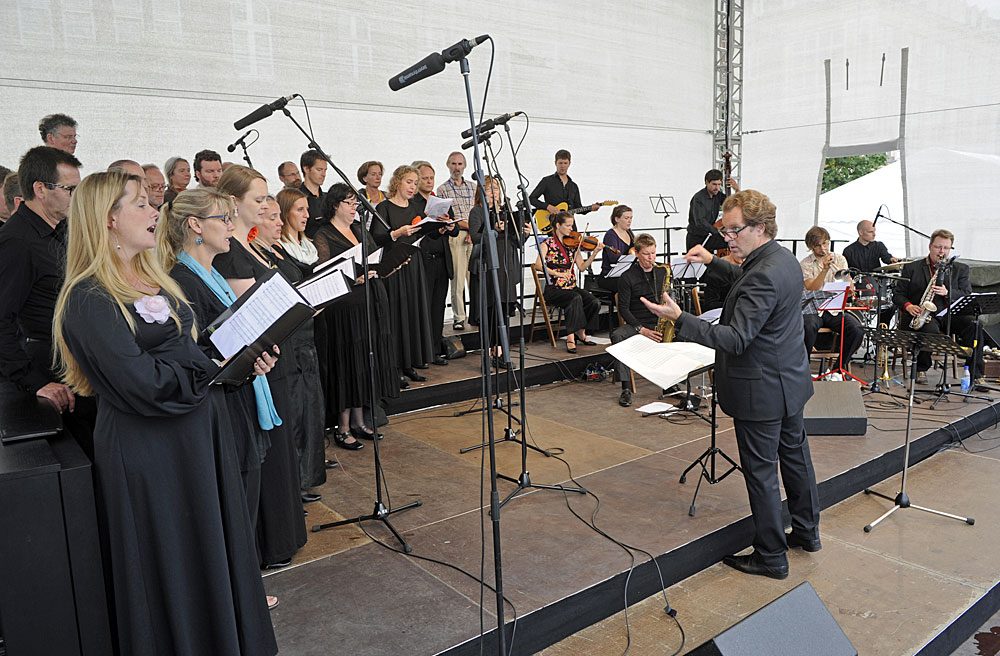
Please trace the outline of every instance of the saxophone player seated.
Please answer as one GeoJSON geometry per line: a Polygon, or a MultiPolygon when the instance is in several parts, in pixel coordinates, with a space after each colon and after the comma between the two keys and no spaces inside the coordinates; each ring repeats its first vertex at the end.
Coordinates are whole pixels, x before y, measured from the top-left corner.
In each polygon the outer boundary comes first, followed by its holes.
{"type": "MultiPolygon", "coordinates": [[[[803,309],[803,319],[804,341],[807,354],[811,353],[816,341],[819,328],[825,327],[839,334],[843,323],[843,339],[841,353],[841,367],[846,370],[852,356],[860,347],[864,338],[864,332],[860,322],[855,316],[849,313],[842,317],[840,311],[817,311],[815,303],[809,303],[803,309]]],[[[847,260],[841,255],[830,252],[830,236],[827,230],[816,225],[808,230],[805,237],[805,243],[812,253],[800,261],[805,291],[821,291],[826,283],[833,282],[838,272],[847,269],[847,260]]]]}
{"type": "MultiPolygon", "coordinates": [[[[893,303],[902,310],[900,326],[904,329],[912,330],[911,321],[920,314],[924,303],[934,307],[933,311],[924,311],[927,320],[918,330],[922,332],[943,333],[947,327],[947,317],[937,318],[937,313],[959,298],[972,292],[969,276],[970,270],[968,266],[957,261],[948,266],[940,266],[950,260],[954,237],[950,231],[939,229],[931,234],[928,257],[905,264],[902,270],[903,281],[895,287],[893,303]]],[[[951,316],[951,333],[958,336],[960,345],[971,347],[975,342],[976,328],[972,317],[966,316],[951,316]]],[[[917,358],[918,383],[927,383],[926,371],[931,367],[931,354],[921,351],[917,358]]],[[[983,364],[980,358],[975,364],[970,356],[965,362],[974,378],[983,377],[983,364]]]]}
{"type": "MultiPolygon", "coordinates": [[[[613,331],[610,337],[612,343],[617,343],[639,334],[656,342],[661,342],[664,338],[663,333],[656,330],[659,319],[643,304],[641,299],[645,298],[653,303],[659,303],[664,289],[667,272],[667,267],[654,265],[656,254],[656,243],[653,237],[643,232],[635,238],[636,259],[628,269],[620,276],[618,291],[618,306],[621,316],[625,323],[613,331]]],[[[618,403],[624,407],[629,407],[633,401],[629,382],[630,378],[630,371],[622,362],[615,361],[615,372],[621,382],[622,390],[618,403]]]]}

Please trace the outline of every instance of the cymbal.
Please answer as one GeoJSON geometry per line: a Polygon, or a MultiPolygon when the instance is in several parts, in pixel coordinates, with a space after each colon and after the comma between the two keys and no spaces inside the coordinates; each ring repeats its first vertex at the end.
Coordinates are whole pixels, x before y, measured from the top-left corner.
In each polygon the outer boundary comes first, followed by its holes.
{"type": "Polygon", "coordinates": [[[900,271],[903,267],[905,265],[914,260],[901,260],[897,262],[874,269],[875,272],[889,272],[900,271]]]}

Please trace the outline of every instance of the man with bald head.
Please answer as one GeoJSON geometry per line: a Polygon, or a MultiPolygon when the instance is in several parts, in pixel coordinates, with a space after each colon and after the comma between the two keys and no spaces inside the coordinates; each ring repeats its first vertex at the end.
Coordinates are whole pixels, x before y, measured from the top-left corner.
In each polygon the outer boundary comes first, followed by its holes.
{"type": "Polygon", "coordinates": [[[157,165],[151,163],[141,166],[144,172],[148,183],[148,195],[150,203],[155,207],[158,208],[163,204],[166,187],[165,177],[157,165]]]}
{"type": "Polygon", "coordinates": [[[858,240],[844,248],[843,254],[849,266],[864,272],[871,272],[880,267],[881,263],[888,264],[898,262],[898,258],[892,256],[883,243],[875,240],[875,226],[871,221],[863,220],[857,224],[858,240]]]}
{"type": "Polygon", "coordinates": [[[294,188],[299,187],[302,183],[302,178],[298,168],[293,161],[287,161],[278,166],[278,176],[285,187],[290,187],[294,188]]]}
{"type": "Polygon", "coordinates": [[[138,162],[128,159],[122,159],[112,162],[108,167],[108,172],[117,171],[128,173],[139,177],[143,188],[149,197],[149,183],[144,169],[138,162]]]}

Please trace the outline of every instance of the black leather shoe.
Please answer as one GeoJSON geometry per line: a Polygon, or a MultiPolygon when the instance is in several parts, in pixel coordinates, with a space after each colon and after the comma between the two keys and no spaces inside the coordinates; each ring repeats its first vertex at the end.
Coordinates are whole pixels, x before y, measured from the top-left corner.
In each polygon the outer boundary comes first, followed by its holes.
{"type": "Polygon", "coordinates": [[[800,548],[807,552],[818,552],[822,548],[820,538],[812,539],[804,538],[793,530],[786,535],[786,543],[788,548],[800,548]]]}
{"type": "Polygon", "coordinates": [[[789,568],[787,564],[779,566],[767,566],[759,561],[756,552],[752,552],[751,554],[743,556],[736,555],[724,557],[722,562],[726,565],[744,573],[755,575],[761,575],[780,580],[788,578],[789,572],[789,568]]]}
{"type": "Polygon", "coordinates": [[[365,425],[359,428],[351,427],[350,431],[353,436],[358,439],[372,440],[376,437],[380,440],[384,438],[384,435],[380,433],[372,433],[365,425]]]}
{"type": "Polygon", "coordinates": [[[285,560],[272,563],[267,563],[262,565],[261,568],[263,570],[267,570],[278,569],[290,565],[292,560],[293,559],[289,558],[285,560]]]}
{"type": "Polygon", "coordinates": [[[623,388],[618,402],[620,406],[625,407],[630,407],[632,403],[632,394],[630,388],[623,388]]]}
{"type": "Polygon", "coordinates": [[[449,364],[448,360],[444,356],[438,355],[432,360],[432,364],[440,366],[444,366],[449,364]]]}
{"type": "Polygon", "coordinates": [[[364,444],[359,441],[348,442],[346,441],[351,435],[347,433],[335,433],[334,440],[337,446],[349,450],[357,450],[363,448],[364,444]]]}
{"type": "Polygon", "coordinates": [[[422,364],[415,364],[413,368],[418,369],[424,370],[429,368],[429,365],[425,363],[420,363],[422,364]]]}
{"type": "Polygon", "coordinates": [[[321,495],[305,492],[301,493],[301,499],[302,503],[310,503],[318,501],[322,498],[321,495]]]}
{"type": "Polygon", "coordinates": [[[402,373],[413,381],[416,382],[423,382],[427,380],[426,376],[417,373],[414,368],[405,368],[407,369],[402,369],[402,373]]]}
{"type": "Polygon", "coordinates": [[[410,387],[409,383],[406,379],[406,378],[401,376],[400,378],[399,385],[401,390],[403,389],[407,389],[410,387]]]}
{"type": "Polygon", "coordinates": [[[339,462],[332,460],[326,459],[324,465],[327,470],[333,469],[339,467],[339,462]]]}

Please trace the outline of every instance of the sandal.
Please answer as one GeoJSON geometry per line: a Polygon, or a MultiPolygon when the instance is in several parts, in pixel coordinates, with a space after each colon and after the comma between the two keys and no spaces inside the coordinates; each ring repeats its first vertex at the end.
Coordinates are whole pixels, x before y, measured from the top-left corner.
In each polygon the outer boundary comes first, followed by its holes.
{"type": "Polygon", "coordinates": [[[267,605],[269,611],[275,609],[279,605],[279,601],[276,596],[266,595],[266,599],[267,605]]]}
{"type": "Polygon", "coordinates": [[[350,433],[338,433],[340,432],[334,434],[334,440],[337,446],[349,450],[357,450],[362,448],[365,446],[361,442],[356,440],[349,442],[346,440],[354,438],[350,433]]]}
{"type": "Polygon", "coordinates": [[[571,354],[576,354],[577,352],[576,345],[575,347],[575,342],[571,345],[567,340],[566,347],[566,351],[571,354]]]}
{"type": "Polygon", "coordinates": [[[358,428],[351,427],[350,431],[353,436],[359,439],[372,440],[377,436],[379,440],[383,439],[384,435],[380,433],[374,433],[370,431],[367,426],[362,426],[358,428]]]}

